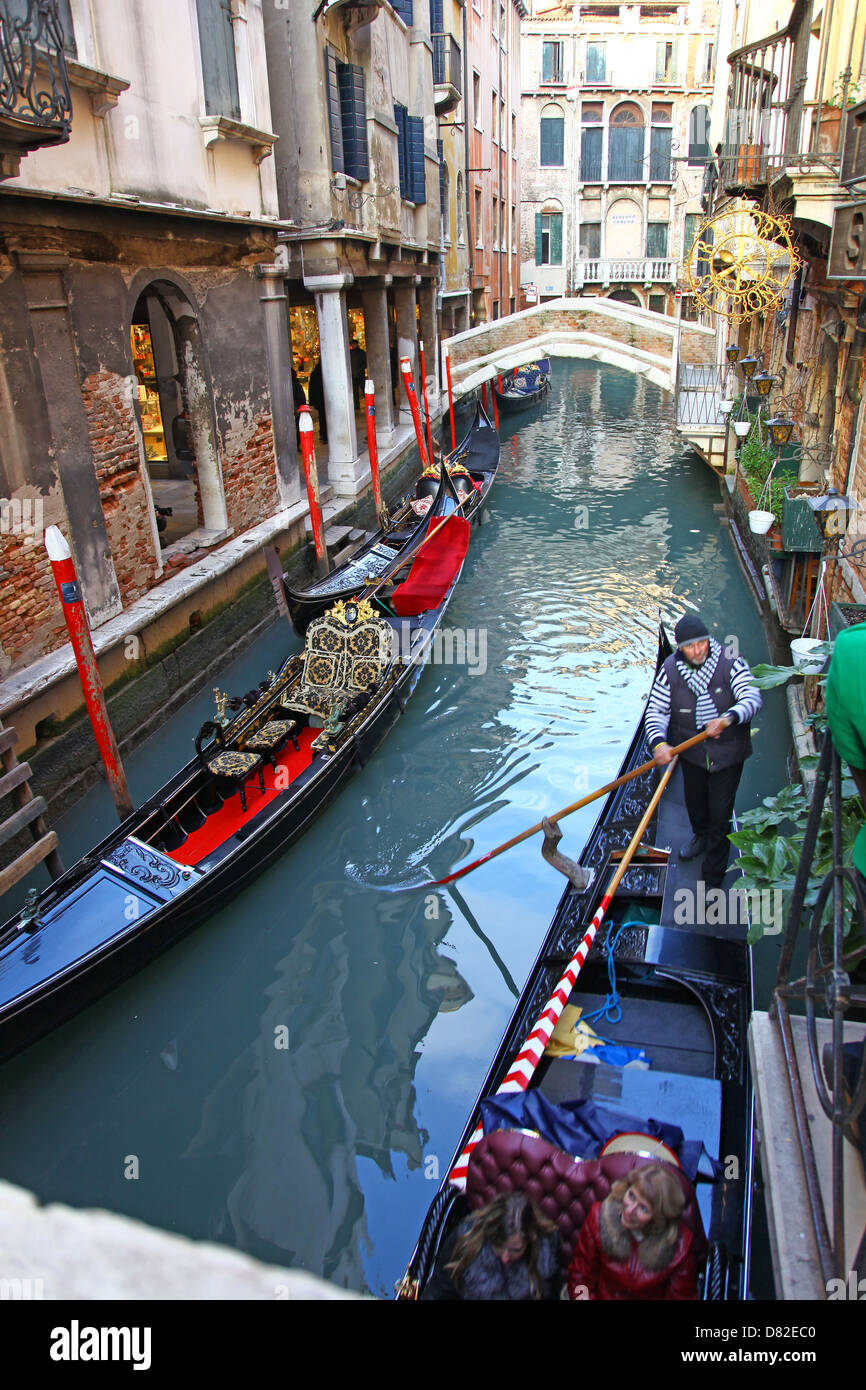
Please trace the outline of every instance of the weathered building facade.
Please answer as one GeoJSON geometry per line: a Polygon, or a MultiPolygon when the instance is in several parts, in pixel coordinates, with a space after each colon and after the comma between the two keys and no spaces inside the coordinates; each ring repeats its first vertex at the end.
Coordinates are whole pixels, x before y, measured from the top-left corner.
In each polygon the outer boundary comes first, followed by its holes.
{"type": "Polygon", "coordinates": [[[520,306],[567,294],[600,294],[668,314],[674,313],[679,268],[701,216],[701,192],[710,151],[709,129],[718,42],[719,6],[717,0],[684,0],[680,3],[601,4],[570,0],[535,0],[532,17],[523,23],[522,66],[522,154],[520,279],[524,288],[520,306]]]}
{"type": "Polygon", "coordinates": [[[63,644],[66,631],[42,540],[43,528],[57,523],[70,541],[94,628],[125,610],[174,569],[300,497],[289,386],[270,347],[265,286],[256,265],[274,263],[278,212],[261,0],[156,0],[144,9],[132,0],[57,0],[73,107],[70,140],[28,154],[0,183],[0,490],[4,503],[0,675],[4,676],[63,644]]]}

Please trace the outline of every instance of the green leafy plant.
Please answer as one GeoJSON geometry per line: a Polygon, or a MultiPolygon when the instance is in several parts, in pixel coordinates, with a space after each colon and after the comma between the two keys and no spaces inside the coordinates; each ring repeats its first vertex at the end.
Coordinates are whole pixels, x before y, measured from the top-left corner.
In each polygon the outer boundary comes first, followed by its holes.
{"type": "MultiPolygon", "coordinates": [[[[758,688],[763,690],[775,688],[785,684],[794,677],[802,677],[805,673],[801,668],[791,665],[775,665],[764,663],[757,663],[751,669],[751,673],[758,688]]],[[[817,660],[825,661],[831,655],[833,643],[823,642],[814,648],[811,655],[817,660]]]]}
{"type": "Polygon", "coordinates": [[[785,487],[795,480],[789,472],[772,477],[767,495],[762,496],[769,477],[776,462],[776,456],[764,434],[764,430],[760,418],[754,417],[752,427],[741,447],[739,458],[739,467],[756,507],[760,504],[762,508],[773,512],[777,524],[781,525],[785,487]]]}
{"type": "MultiPolygon", "coordinates": [[[[733,886],[748,891],[781,889],[784,918],[786,922],[801,854],[810,804],[801,785],[788,785],[772,796],[765,797],[759,807],[738,816],[739,829],[728,837],[740,852],[739,867],[741,876],[733,886]]],[[[806,909],[814,906],[822,881],[833,866],[832,812],[829,797],[824,806],[805,901],[806,909]]],[[[841,788],[843,863],[852,864],[854,842],[863,824],[864,809],[852,777],[843,777],[841,788]]],[[[748,939],[753,944],[764,935],[765,923],[753,922],[748,939]]],[[[844,923],[846,938],[851,931],[852,913],[846,913],[844,923]]],[[[817,758],[801,760],[803,768],[816,766],[817,758]]]]}

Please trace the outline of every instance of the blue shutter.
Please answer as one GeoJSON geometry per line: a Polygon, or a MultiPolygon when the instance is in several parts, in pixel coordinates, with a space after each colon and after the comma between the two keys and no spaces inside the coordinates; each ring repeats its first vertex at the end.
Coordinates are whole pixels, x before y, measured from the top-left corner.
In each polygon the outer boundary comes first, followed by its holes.
{"type": "Polygon", "coordinates": [[[602,139],[603,133],[601,127],[584,127],[582,131],[580,177],[582,181],[601,181],[602,175],[602,139]]]}
{"type": "Polygon", "coordinates": [[[369,165],[366,118],[365,83],[363,68],[358,65],[338,62],[337,71],[342,129],[344,172],[361,181],[369,179],[369,165]]]}
{"type": "Polygon", "coordinates": [[[608,176],[611,181],[634,182],[643,182],[645,178],[643,169],[644,127],[611,127],[609,135],[609,169],[608,176]]]}
{"type": "Polygon", "coordinates": [[[563,265],[562,214],[551,214],[549,219],[550,225],[550,265],[563,265]]]}
{"type": "Polygon", "coordinates": [[[542,264],[543,249],[542,232],[542,213],[536,213],[535,218],[535,260],[537,265],[542,264]]]}
{"type": "Polygon", "coordinates": [[[650,179],[669,182],[671,178],[671,143],[672,133],[669,128],[656,128],[651,128],[650,161],[650,179]]]}
{"type": "Polygon", "coordinates": [[[564,119],[560,117],[545,117],[540,119],[540,149],[539,162],[541,166],[562,166],[564,162],[564,119]]]}
{"type": "Polygon", "coordinates": [[[424,149],[424,128],[423,117],[407,117],[409,179],[410,189],[409,198],[417,204],[426,204],[426,173],[424,149]]]}
{"type": "Polygon", "coordinates": [[[405,106],[394,104],[394,115],[397,126],[399,179],[401,198],[406,199],[410,198],[410,184],[408,158],[407,119],[408,113],[405,106]]]}
{"type": "Polygon", "coordinates": [[[446,165],[444,159],[444,142],[441,140],[437,140],[437,153],[439,164],[440,202],[440,209],[443,217],[447,217],[446,206],[446,196],[445,175],[446,165]]]}
{"type": "Polygon", "coordinates": [[[430,0],[430,18],[431,34],[440,34],[444,33],[443,0],[430,0]]]}
{"type": "Polygon", "coordinates": [[[413,22],[413,0],[392,0],[392,7],[399,17],[410,27],[413,22]]]}
{"type": "Polygon", "coordinates": [[[332,169],[337,172],[345,172],[342,118],[339,78],[338,70],[341,65],[332,49],[326,47],[324,51],[326,104],[331,146],[331,161],[332,169]]]}
{"type": "Polygon", "coordinates": [[[240,120],[240,111],[233,29],[231,19],[230,0],[196,0],[204,86],[206,112],[210,115],[220,115],[236,120],[240,120]]]}

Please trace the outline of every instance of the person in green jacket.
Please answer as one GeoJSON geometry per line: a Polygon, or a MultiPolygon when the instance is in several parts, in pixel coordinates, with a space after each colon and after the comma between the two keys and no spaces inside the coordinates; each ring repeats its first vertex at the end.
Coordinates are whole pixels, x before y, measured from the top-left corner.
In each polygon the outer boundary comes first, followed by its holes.
{"type": "MultiPolygon", "coordinates": [[[[838,753],[848,764],[865,808],[866,806],[866,623],[861,623],[840,632],[835,641],[826,690],[826,711],[829,728],[838,753]]],[[[866,823],[855,840],[853,859],[858,872],[866,879],[866,823]]]]}

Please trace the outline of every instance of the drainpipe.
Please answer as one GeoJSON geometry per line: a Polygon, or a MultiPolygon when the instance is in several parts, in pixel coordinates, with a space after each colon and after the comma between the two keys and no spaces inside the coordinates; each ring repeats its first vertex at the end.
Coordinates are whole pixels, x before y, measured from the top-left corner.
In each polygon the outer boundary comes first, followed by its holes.
{"type": "Polygon", "coordinates": [[[466,237],[469,265],[469,287],[468,322],[470,327],[474,327],[474,262],[470,208],[473,202],[469,181],[470,157],[469,108],[468,26],[466,8],[464,4],[462,18],[464,86],[464,174],[466,237]]]}

